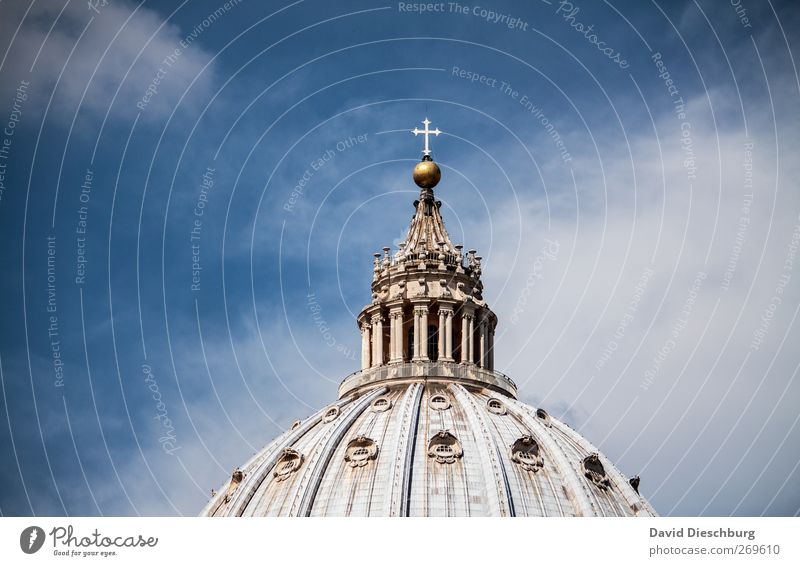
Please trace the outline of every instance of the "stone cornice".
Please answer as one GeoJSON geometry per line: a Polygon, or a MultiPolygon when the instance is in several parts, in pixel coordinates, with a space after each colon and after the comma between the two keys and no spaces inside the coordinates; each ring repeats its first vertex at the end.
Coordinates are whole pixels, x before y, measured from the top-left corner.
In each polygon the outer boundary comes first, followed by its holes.
{"type": "Polygon", "coordinates": [[[413,361],[377,366],[356,372],[343,380],[339,388],[340,398],[370,390],[376,387],[402,383],[423,382],[457,382],[497,391],[516,398],[517,390],[516,384],[507,376],[499,372],[482,368],[476,365],[442,361],[433,362],[413,361]]]}

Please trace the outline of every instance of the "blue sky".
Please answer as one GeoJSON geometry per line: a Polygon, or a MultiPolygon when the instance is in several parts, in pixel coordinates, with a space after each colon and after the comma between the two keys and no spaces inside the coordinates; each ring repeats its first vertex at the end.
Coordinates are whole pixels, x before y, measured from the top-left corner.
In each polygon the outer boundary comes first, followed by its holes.
{"type": "Polygon", "coordinates": [[[402,240],[417,192],[409,175],[422,147],[410,132],[426,116],[445,133],[432,142],[444,178],[436,191],[452,239],[483,254],[486,295],[499,318],[496,365],[520,384],[520,398],[560,417],[594,443],[628,475],[641,474],[641,491],[663,515],[796,515],[800,509],[798,402],[798,270],[798,82],[796,60],[800,13],[792,2],[663,2],[543,2],[443,3],[438,13],[407,12],[412,3],[335,2],[114,2],[91,9],[84,3],[0,1],[0,149],[5,145],[0,221],[3,239],[0,436],[0,511],[3,515],[196,514],[233,468],[295,421],[334,399],[339,381],[358,367],[360,340],[354,317],[368,300],[372,253],[402,240]]]}

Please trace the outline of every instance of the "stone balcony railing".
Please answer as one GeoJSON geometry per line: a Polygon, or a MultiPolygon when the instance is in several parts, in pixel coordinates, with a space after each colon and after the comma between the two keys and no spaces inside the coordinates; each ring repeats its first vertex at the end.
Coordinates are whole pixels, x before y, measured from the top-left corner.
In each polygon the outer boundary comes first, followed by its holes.
{"type": "Polygon", "coordinates": [[[517,393],[517,387],[511,378],[500,372],[482,368],[474,364],[466,364],[451,362],[416,362],[390,363],[358,371],[345,378],[339,386],[339,398],[379,386],[425,381],[448,382],[459,382],[500,392],[516,399],[517,393]]]}

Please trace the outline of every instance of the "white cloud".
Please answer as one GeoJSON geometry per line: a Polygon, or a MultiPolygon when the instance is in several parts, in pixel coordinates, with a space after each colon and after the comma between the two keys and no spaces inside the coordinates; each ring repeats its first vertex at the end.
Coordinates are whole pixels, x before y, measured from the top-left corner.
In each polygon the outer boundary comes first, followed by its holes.
{"type": "MultiPolygon", "coordinates": [[[[100,8],[98,13],[88,8],[86,2],[69,2],[62,12],[62,4],[51,2],[35,2],[26,14],[28,7],[25,3],[5,2],[0,10],[0,36],[14,40],[9,46],[3,69],[5,79],[0,90],[5,98],[10,97],[22,80],[30,81],[28,112],[43,112],[58,81],[50,111],[51,117],[70,122],[79,105],[82,111],[90,111],[96,119],[104,117],[118,89],[111,113],[112,117],[132,117],[141,111],[143,118],[163,118],[169,115],[183,92],[197,76],[192,94],[203,93],[210,88],[212,80],[210,68],[200,73],[211,57],[198,43],[190,43],[184,50],[180,43],[188,34],[150,9],[121,2],[112,2],[100,8]],[[155,92],[140,110],[137,105],[147,93],[148,88],[155,79],[160,80],[155,92]],[[164,62],[172,54],[173,61],[164,62]],[[181,52],[175,57],[176,47],[181,52]]],[[[193,95],[185,103],[193,104],[193,95]]]]}
{"type": "MultiPolygon", "coordinates": [[[[789,429],[799,398],[792,380],[796,360],[789,354],[792,337],[797,341],[793,313],[800,300],[796,285],[786,290],[758,352],[750,349],[762,315],[776,292],[798,219],[798,199],[786,184],[799,175],[797,130],[782,129],[777,147],[768,108],[749,114],[753,147],[753,199],[746,211],[744,130],[714,130],[703,98],[690,104],[698,172],[690,192],[677,127],[671,114],[658,121],[661,149],[652,134],[629,134],[636,177],[626,158],[604,162],[608,201],[604,200],[597,158],[576,158],[577,194],[569,184],[548,187],[572,206],[547,219],[541,194],[520,193],[520,210],[508,199],[494,214],[492,239],[504,245],[494,247],[485,271],[487,293],[500,319],[496,362],[520,384],[521,398],[543,405],[557,416],[568,407],[566,418],[630,475],[642,472],[642,488],[661,512],[728,514],[742,501],[739,513],[761,513],[780,484],[764,476],[752,487],[761,466],[777,451],[772,471],[787,478],[796,459],[797,430],[789,429]],[[557,260],[543,263],[536,272],[532,264],[547,238],[560,242],[557,260]],[[509,322],[523,292],[527,292],[524,313],[516,325],[509,322]],[[629,310],[642,274],[653,269],[633,310],[629,310]],[[522,254],[513,261],[520,228],[514,220],[522,212],[522,254]],[[692,284],[699,272],[706,275],[693,302],[692,284]],[[730,286],[723,289],[726,270],[731,270],[730,286]],[[662,348],[669,352],[658,362],[653,362],[662,348]],[[788,431],[790,440],[781,447],[780,441],[788,431]],[[751,499],[740,500],[751,486],[751,499]],[[775,416],[765,420],[774,406],[775,416]]],[[[723,93],[715,92],[711,100],[718,104],[723,93]]],[[[794,265],[793,278],[800,277],[800,266],[794,265]]]]}

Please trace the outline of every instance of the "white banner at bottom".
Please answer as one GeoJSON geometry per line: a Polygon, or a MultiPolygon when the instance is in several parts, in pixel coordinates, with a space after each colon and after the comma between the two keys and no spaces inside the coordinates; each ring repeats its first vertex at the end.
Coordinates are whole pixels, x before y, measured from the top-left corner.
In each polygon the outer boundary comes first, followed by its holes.
{"type": "Polygon", "coordinates": [[[586,560],[627,564],[800,564],[800,518],[652,518],[620,519],[582,518],[502,519],[480,518],[403,519],[357,518],[294,519],[246,518],[220,519],[194,518],[34,518],[0,518],[0,564],[185,564],[187,559],[200,564],[311,563],[330,565],[378,562],[383,565],[463,561],[470,564],[529,564],[552,561],[571,564],[586,560]]]}

